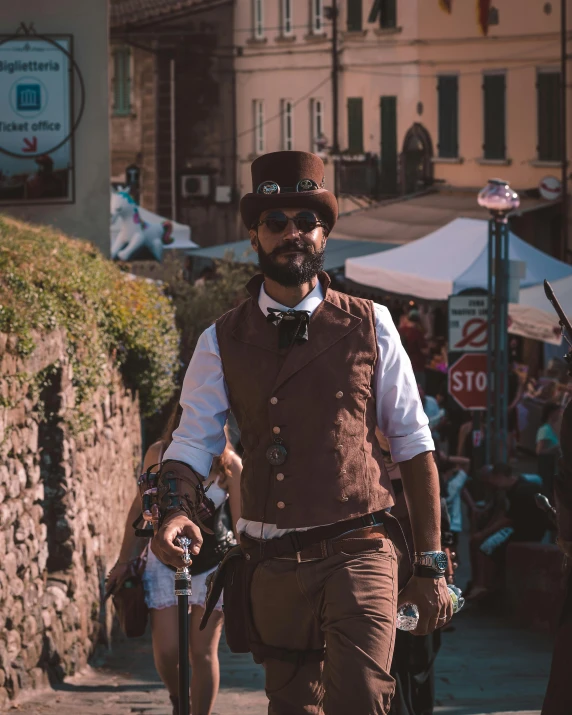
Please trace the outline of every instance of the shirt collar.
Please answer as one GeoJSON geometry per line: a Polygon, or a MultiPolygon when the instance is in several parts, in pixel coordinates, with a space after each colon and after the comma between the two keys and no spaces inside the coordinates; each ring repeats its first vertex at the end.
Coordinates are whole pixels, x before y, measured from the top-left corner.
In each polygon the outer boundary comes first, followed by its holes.
{"type": "MultiPolygon", "coordinates": [[[[314,289],[297,305],[292,309],[308,311],[311,315],[321,303],[324,299],[324,290],[319,280],[314,289]]],[[[264,316],[268,316],[268,308],[274,308],[281,311],[288,311],[290,308],[279,303],[271,298],[266,292],[263,283],[260,289],[258,304],[264,316]]]]}

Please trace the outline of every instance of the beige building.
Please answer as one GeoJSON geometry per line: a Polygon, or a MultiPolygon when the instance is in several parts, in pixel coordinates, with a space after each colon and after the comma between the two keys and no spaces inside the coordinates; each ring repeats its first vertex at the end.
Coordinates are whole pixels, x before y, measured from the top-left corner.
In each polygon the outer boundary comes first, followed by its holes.
{"type": "MultiPolygon", "coordinates": [[[[343,212],[390,196],[414,194],[433,186],[445,191],[475,193],[492,175],[507,179],[535,209],[532,219],[520,222],[522,236],[555,254],[560,253],[560,205],[538,200],[538,186],[546,175],[561,178],[559,2],[539,0],[496,0],[488,12],[488,35],[484,36],[478,24],[474,0],[452,0],[452,13],[447,13],[438,0],[338,0],[338,152],[334,163],[333,53],[331,13],[321,0],[236,0],[235,21],[239,193],[250,190],[249,164],[257,154],[282,149],[322,150],[326,161],[326,184],[339,190],[343,212]]],[[[568,91],[568,156],[572,154],[572,93],[568,91]]],[[[571,19],[572,0],[567,0],[571,19]]]]}

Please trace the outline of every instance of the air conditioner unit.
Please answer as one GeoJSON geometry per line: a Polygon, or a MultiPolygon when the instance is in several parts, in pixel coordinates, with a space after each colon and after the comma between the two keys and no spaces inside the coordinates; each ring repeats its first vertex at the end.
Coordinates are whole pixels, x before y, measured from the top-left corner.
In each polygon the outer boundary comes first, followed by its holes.
{"type": "Polygon", "coordinates": [[[181,194],[183,198],[202,198],[207,197],[211,194],[210,187],[210,176],[202,174],[187,174],[181,176],[181,194]]]}

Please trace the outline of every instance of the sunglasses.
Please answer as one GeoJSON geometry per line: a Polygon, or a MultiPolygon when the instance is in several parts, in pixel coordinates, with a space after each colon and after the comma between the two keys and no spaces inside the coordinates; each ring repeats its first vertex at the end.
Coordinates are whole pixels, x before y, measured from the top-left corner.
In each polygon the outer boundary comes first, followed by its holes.
{"type": "Polygon", "coordinates": [[[311,213],[305,214],[299,214],[293,217],[288,217],[282,213],[276,213],[270,215],[265,219],[255,224],[255,229],[264,223],[272,233],[280,233],[284,231],[291,220],[301,233],[307,234],[312,232],[319,226],[327,229],[326,224],[321,221],[311,213]]]}

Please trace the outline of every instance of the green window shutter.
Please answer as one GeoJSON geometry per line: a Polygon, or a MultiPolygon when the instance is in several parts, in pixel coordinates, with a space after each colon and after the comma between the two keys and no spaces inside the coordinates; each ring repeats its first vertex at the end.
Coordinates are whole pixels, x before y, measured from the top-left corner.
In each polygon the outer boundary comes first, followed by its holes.
{"type": "Polygon", "coordinates": [[[457,158],[459,154],[458,139],[458,76],[439,76],[437,88],[438,90],[438,155],[442,158],[457,158]]]}
{"type": "Polygon", "coordinates": [[[383,193],[388,194],[397,193],[398,154],[397,145],[397,97],[393,96],[385,96],[380,98],[381,128],[381,157],[382,189],[383,193]]]}
{"type": "Polygon", "coordinates": [[[131,88],[130,67],[130,52],[129,48],[119,48],[114,53],[114,83],[113,87],[114,107],[114,114],[123,115],[130,113],[130,92],[131,88]]]}
{"type": "Polygon", "coordinates": [[[380,27],[383,29],[392,29],[397,27],[397,0],[382,0],[381,4],[380,21],[380,27]]]}
{"type": "Polygon", "coordinates": [[[347,103],[348,133],[348,151],[352,154],[359,154],[363,153],[363,102],[362,98],[348,98],[347,103]]]}
{"type": "Polygon", "coordinates": [[[538,159],[545,161],[560,161],[562,157],[561,142],[561,109],[560,72],[543,72],[538,74],[537,79],[538,151],[538,159]]]}
{"type": "Polygon", "coordinates": [[[484,115],[484,158],[494,160],[504,160],[506,156],[506,90],[505,77],[502,73],[493,75],[485,75],[483,85],[484,115]]]}
{"type": "Polygon", "coordinates": [[[347,0],[347,31],[362,31],[362,0],[347,0]]]}

